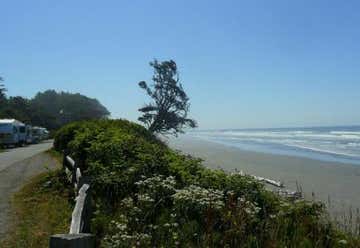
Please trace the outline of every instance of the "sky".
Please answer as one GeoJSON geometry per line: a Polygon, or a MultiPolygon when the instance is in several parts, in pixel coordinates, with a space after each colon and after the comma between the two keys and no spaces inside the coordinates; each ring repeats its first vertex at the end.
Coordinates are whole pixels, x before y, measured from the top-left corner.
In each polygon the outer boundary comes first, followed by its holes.
{"type": "Polygon", "coordinates": [[[81,93],[96,98],[109,109],[113,118],[126,118],[135,121],[140,114],[136,110],[149,100],[137,84],[140,80],[151,81],[152,70],[148,63],[155,58],[161,60],[173,59],[177,62],[184,87],[191,100],[190,116],[197,120],[201,129],[224,128],[250,128],[273,127],[350,125],[360,125],[360,1],[305,0],[297,1],[282,0],[216,1],[205,0],[144,1],[67,1],[5,1],[0,1],[0,75],[4,78],[9,95],[32,97],[39,91],[50,89],[81,93]]]}

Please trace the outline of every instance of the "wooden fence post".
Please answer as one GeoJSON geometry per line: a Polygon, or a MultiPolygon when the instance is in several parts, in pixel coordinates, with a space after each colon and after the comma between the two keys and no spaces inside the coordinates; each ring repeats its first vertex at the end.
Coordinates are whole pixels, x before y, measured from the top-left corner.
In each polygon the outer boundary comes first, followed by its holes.
{"type": "Polygon", "coordinates": [[[63,150],[63,161],[62,162],[64,163],[62,163],[64,171],[65,171],[66,167],[66,163],[67,163],[66,159],[67,153],[66,155],[66,150],[63,150]]]}
{"type": "Polygon", "coordinates": [[[68,175],[71,182],[75,187],[76,203],[72,215],[70,230],[69,234],[63,234],[53,235],[50,237],[49,248],[95,248],[95,235],[89,234],[90,230],[90,223],[92,211],[91,201],[91,197],[90,178],[86,176],[82,175],[81,170],[72,158],[68,154],[64,149],[63,160],[63,165],[64,169],[68,175]]]}

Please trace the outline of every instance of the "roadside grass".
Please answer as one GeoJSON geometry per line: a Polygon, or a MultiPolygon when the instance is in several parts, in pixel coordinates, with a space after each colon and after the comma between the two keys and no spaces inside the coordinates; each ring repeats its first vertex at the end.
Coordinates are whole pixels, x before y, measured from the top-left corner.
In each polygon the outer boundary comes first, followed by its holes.
{"type": "Polygon", "coordinates": [[[62,164],[62,162],[63,158],[61,153],[52,148],[46,151],[46,153],[47,153],[54,158],[61,164],[62,164]]]}
{"type": "Polygon", "coordinates": [[[50,234],[68,233],[69,224],[71,219],[72,204],[69,200],[70,198],[71,190],[64,188],[62,170],[43,173],[35,177],[18,192],[14,196],[12,200],[12,206],[13,216],[12,225],[5,240],[0,243],[0,247],[19,247],[35,248],[48,247],[50,234]]]}

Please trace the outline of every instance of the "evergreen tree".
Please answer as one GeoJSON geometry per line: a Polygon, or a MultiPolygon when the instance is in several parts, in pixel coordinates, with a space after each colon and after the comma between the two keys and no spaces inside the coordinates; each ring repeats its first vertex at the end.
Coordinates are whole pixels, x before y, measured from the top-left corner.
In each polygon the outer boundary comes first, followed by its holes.
{"type": "Polygon", "coordinates": [[[177,135],[179,133],[183,133],[184,128],[188,127],[193,128],[197,126],[196,122],[194,120],[187,118],[190,106],[188,97],[184,90],[180,81],[176,63],[173,60],[160,62],[155,60],[149,64],[154,68],[153,84],[149,87],[145,81],[139,82],[139,86],[146,91],[153,101],[138,110],[144,114],[137,119],[146,125],[151,132],[156,133],[177,135]]]}

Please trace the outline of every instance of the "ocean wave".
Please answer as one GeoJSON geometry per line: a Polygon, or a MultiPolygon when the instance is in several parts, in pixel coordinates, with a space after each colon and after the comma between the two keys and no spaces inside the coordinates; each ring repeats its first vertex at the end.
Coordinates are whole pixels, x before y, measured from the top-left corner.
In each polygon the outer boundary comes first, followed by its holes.
{"type": "Polygon", "coordinates": [[[360,136],[360,131],[330,131],[331,134],[342,135],[346,134],[345,135],[351,134],[352,135],[356,135],[360,136]]]}
{"type": "Polygon", "coordinates": [[[348,157],[360,159],[360,129],[348,131],[344,130],[277,130],[222,130],[206,132],[199,132],[195,134],[200,138],[204,138],[208,140],[217,141],[225,144],[250,147],[256,152],[257,147],[262,150],[275,150],[285,152],[291,150],[298,153],[298,149],[303,150],[303,153],[317,153],[348,157]]]}
{"type": "Polygon", "coordinates": [[[286,145],[291,146],[303,149],[317,152],[326,153],[336,155],[351,157],[360,158],[360,154],[356,154],[342,151],[337,150],[333,150],[329,149],[316,147],[310,146],[297,145],[293,144],[294,145],[288,144],[286,145]]]}
{"type": "Polygon", "coordinates": [[[252,131],[248,132],[230,131],[224,132],[206,132],[201,135],[216,136],[222,136],[226,137],[230,136],[235,137],[251,137],[274,138],[280,139],[289,138],[300,138],[313,139],[334,140],[360,140],[360,131],[358,135],[356,132],[347,132],[319,133],[307,131],[303,131],[281,132],[256,132],[252,131]]]}

